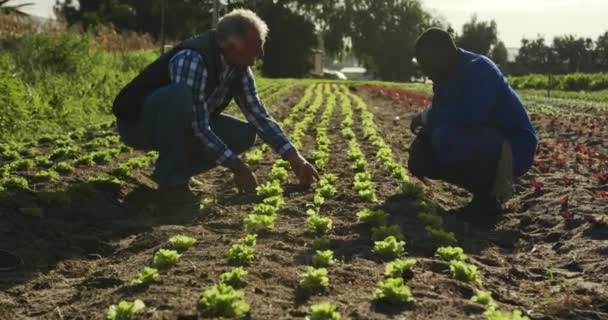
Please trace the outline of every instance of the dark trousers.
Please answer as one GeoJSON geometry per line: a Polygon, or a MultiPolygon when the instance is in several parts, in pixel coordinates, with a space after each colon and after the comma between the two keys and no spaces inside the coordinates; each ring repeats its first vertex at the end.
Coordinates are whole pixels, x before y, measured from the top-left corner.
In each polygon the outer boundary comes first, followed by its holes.
{"type": "MultiPolygon", "coordinates": [[[[134,126],[130,126],[122,121],[118,120],[118,130],[122,140],[126,144],[138,150],[155,150],[159,152],[159,157],[155,166],[154,176],[160,187],[171,187],[187,185],[191,176],[208,170],[218,165],[214,162],[215,156],[210,152],[199,138],[195,137],[192,128],[194,118],[193,109],[193,100],[191,89],[185,85],[172,84],[159,89],[146,98],[140,121],[134,126]]],[[[222,113],[210,120],[211,129],[233,152],[240,154],[252,147],[256,138],[256,131],[253,125],[222,113]]]]}
{"type": "Polygon", "coordinates": [[[474,194],[488,194],[492,190],[501,148],[505,138],[503,134],[498,129],[485,127],[472,128],[446,127],[436,129],[430,132],[423,128],[410,146],[408,167],[411,174],[419,178],[426,178],[445,181],[466,189],[474,194]]]}

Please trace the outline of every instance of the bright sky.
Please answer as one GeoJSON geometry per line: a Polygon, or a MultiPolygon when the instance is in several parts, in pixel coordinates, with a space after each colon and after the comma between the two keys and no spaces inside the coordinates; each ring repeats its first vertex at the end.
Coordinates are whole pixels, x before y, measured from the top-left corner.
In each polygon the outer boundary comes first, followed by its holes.
{"type": "MultiPolygon", "coordinates": [[[[574,34],[595,39],[601,34],[608,30],[608,0],[423,0],[425,6],[443,17],[459,32],[463,24],[469,20],[472,14],[477,14],[479,20],[486,20],[495,19],[498,25],[499,37],[505,42],[508,47],[519,47],[522,37],[534,38],[540,34],[551,40],[555,35],[574,34]]],[[[14,0],[10,3],[34,2],[34,5],[23,10],[32,14],[47,17],[53,15],[52,10],[55,0],[14,0]]]]}

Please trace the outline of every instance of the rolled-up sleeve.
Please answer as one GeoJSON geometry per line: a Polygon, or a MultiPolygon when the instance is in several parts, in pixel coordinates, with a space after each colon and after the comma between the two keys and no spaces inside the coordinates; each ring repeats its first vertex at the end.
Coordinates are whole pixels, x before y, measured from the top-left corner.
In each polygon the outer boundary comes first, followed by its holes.
{"type": "Polygon", "coordinates": [[[250,68],[248,68],[244,75],[242,80],[243,88],[242,93],[236,96],[236,101],[246,118],[257,130],[261,138],[267,143],[279,154],[284,158],[291,152],[295,151],[295,148],[279,125],[269,113],[262,102],[258,94],[254,77],[250,68]]]}
{"type": "Polygon", "coordinates": [[[171,83],[185,84],[192,89],[194,99],[193,106],[194,120],[192,124],[192,128],[195,135],[212,154],[217,164],[228,166],[236,159],[236,155],[211,129],[209,119],[210,118],[207,106],[207,98],[205,92],[208,76],[207,68],[201,55],[193,50],[186,49],[178,52],[170,61],[169,67],[171,83]]]}

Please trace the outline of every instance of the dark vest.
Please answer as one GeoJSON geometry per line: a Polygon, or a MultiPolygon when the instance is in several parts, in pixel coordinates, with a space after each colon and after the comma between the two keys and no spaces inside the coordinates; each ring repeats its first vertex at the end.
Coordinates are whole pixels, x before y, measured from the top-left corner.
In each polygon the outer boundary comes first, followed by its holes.
{"type": "MultiPolygon", "coordinates": [[[[212,30],[184,41],[176,46],[171,50],[161,56],[149,65],[136,77],[121,90],[115,99],[113,104],[112,111],[117,118],[126,122],[131,125],[136,124],[140,117],[144,101],[148,95],[160,88],[170,84],[169,63],[172,57],[181,50],[186,49],[191,49],[197,52],[203,57],[208,74],[208,78],[205,88],[205,96],[209,98],[220,83],[221,61],[221,49],[217,40],[216,30],[212,30]]],[[[234,81],[231,85],[227,104],[238,89],[242,74],[234,77],[234,81]]],[[[217,108],[214,113],[221,112],[223,108],[217,108]]]]}

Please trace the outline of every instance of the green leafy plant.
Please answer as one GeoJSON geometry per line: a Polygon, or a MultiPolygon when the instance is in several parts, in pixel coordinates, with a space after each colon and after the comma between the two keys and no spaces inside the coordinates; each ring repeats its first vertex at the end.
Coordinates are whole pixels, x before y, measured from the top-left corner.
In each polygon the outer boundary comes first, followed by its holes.
{"type": "Polygon", "coordinates": [[[139,299],[132,302],[126,301],[121,301],[118,305],[114,305],[110,306],[107,312],[106,318],[109,320],[129,320],[133,319],[136,314],[142,312],[145,308],[145,304],[139,299]]]}
{"type": "Polygon", "coordinates": [[[217,199],[216,199],[212,197],[207,197],[202,200],[200,204],[199,209],[203,211],[206,210],[208,210],[216,206],[217,204],[217,199]]]}
{"type": "Polygon", "coordinates": [[[448,262],[453,260],[460,261],[465,261],[468,257],[464,254],[464,250],[460,247],[456,247],[449,246],[445,247],[441,247],[437,248],[436,253],[440,258],[448,262]]]}
{"type": "Polygon", "coordinates": [[[246,316],[250,308],[244,299],[244,292],[241,290],[237,290],[227,284],[219,283],[203,292],[200,302],[203,312],[206,316],[232,318],[240,318],[246,316]]]}
{"type": "Polygon", "coordinates": [[[254,247],[244,244],[236,243],[231,246],[228,253],[228,259],[230,263],[234,265],[241,266],[248,265],[254,258],[254,254],[255,250],[254,247]]]}
{"type": "Polygon", "coordinates": [[[299,283],[301,288],[307,291],[319,291],[323,290],[328,287],[329,283],[328,273],[327,269],[323,268],[315,268],[311,266],[307,266],[304,272],[301,276],[300,283],[299,283]]]}
{"type": "Polygon", "coordinates": [[[326,185],[321,186],[316,189],[316,193],[324,198],[329,199],[333,198],[336,194],[337,193],[337,189],[333,186],[329,184],[324,184],[326,185]]]}
{"type": "Polygon", "coordinates": [[[256,164],[260,163],[263,159],[263,157],[264,153],[263,153],[262,149],[256,149],[246,153],[245,156],[246,161],[250,164],[256,164]]]}
{"type": "Polygon", "coordinates": [[[425,229],[430,238],[436,243],[440,244],[441,245],[447,245],[454,244],[458,241],[457,240],[453,232],[448,232],[442,229],[438,229],[428,226],[425,229]]]}
{"type": "Polygon", "coordinates": [[[92,184],[96,186],[104,188],[108,188],[114,190],[120,189],[125,183],[124,181],[116,177],[107,175],[102,175],[100,176],[93,177],[88,180],[91,184],[92,184]]]}
{"type": "Polygon", "coordinates": [[[387,238],[381,241],[375,241],[374,244],[373,252],[381,256],[382,257],[390,259],[399,257],[399,256],[403,255],[404,251],[405,241],[400,241],[393,236],[388,236],[387,238]]]}
{"type": "Polygon", "coordinates": [[[95,165],[95,162],[91,154],[87,154],[80,157],[75,160],[74,163],[77,165],[91,166],[95,165]]]}
{"type": "Polygon", "coordinates": [[[318,194],[315,194],[313,198],[313,205],[317,207],[321,207],[325,202],[325,198],[322,196],[318,194]]]}
{"type": "Polygon", "coordinates": [[[316,304],[311,306],[311,312],[309,320],[340,320],[342,315],[337,311],[337,307],[333,304],[327,302],[316,304]]]}
{"type": "Polygon", "coordinates": [[[268,197],[263,199],[262,203],[268,205],[275,207],[277,210],[281,208],[285,203],[285,201],[282,195],[278,195],[280,196],[276,196],[268,197]]]}
{"type": "Polygon", "coordinates": [[[11,164],[11,169],[19,171],[23,171],[28,170],[34,167],[35,167],[35,163],[33,160],[29,159],[21,159],[16,161],[11,164]]]}
{"type": "Polygon", "coordinates": [[[244,218],[244,228],[247,233],[252,232],[256,233],[261,231],[270,230],[274,230],[275,226],[276,215],[270,215],[250,214],[244,218]]]}
{"type": "Polygon", "coordinates": [[[160,249],[156,253],[153,258],[153,263],[156,268],[161,269],[167,268],[173,265],[178,261],[181,256],[178,252],[174,250],[164,249],[160,249]]]}
{"type": "Polygon", "coordinates": [[[220,282],[231,286],[235,288],[237,288],[241,286],[243,282],[243,278],[249,273],[242,267],[237,267],[229,271],[224,273],[220,275],[220,282]]]}
{"type": "Polygon", "coordinates": [[[287,170],[285,168],[279,167],[274,167],[273,169],[272,167],[270,174],[269,173],[270,178],[274,181],[278,181],[282,183],[286,182],[288,178],[289,174],[287,170]]]}
{"type": "Polygon", "coordinates": [[[253,247],[256,245],[257,241],[257,235],[255,234],[249,234],[238,240],[238,243],[241,244],[253,247]]]}
{"type": "Polygon", "coordinates": [[[138,285],[139,284],[149,283],[158,280],[160,276],[157,268],[145,267],[143,271],[138,274],[136,278],[132,281],[132,284],[138,285]]]}
{"type": "Polygon", "coordinates": [[[376,226],[374,227],[382,226],[386,224],[388,219],[388,214],[382,210],[378,210],[364,209],[356,214],[359,222],[366,224],[370,226],[376,226]]]}
{"type": "Polygon", "coordinates": [[[436,213],[434,213],[423,211],[424,212],[420,212],[417,216],[417,219],[426,226],[429,226],[437,230],[439,230],[443,228],[443,220],[442,216],[436,213]]]}
{"type": "Polygon", "coordinates": [[[317,250],[315,254],[312,258],[312,265],[317,268],[322,267],[327,267],[334,264],[335,262],[333,258],[334,251],[330,250],[317,250]]]}
{"type": "Polygon", "coordinates": [[[57,179],[59,177],[58,173],[52,170],[40,170],[32,176],[32,179],[36,182],[46,182],[57,179]]]}
{"type": "Polygon", "coordinates": [[[50,167],[53,163],[48,157],[49,156],[39,156],[35,158],[34,159],[37,167],[46,168],[50,167]]]}
{"type": "Polygon", "coordinates": [[[406,272],[411,270],[417,262],[416,259],[400,259],[398,258],[393,261],[388,263],[385,268],[385,276],[389,278],[396,278],[403,277],[406,272]]]}
{"type": "Polygon", "coordinates": [[[326,217],[322,217],[316,214],[310,215],[307,219],[308,226],[310,231],[317,236],[322,236],[328,234],[331,230],[333,226],[333,222],[332,222],[331,218],[326,217]]]}
{"type": "Polygon", "coordinates": [[[277,212],[277,207],[267,204],[262,203],[255,206],[253,210],[252,209],[252,214],[259,215],[272,216],[276,214],[277,212]]]}
{"type": "Polygon", "coordinates": [[[275,196],[279,196],[283,194],[283,190],[279,182],[274,180],[260,185],[256,188],[257,194],[257,195],[262,197],[265,198],[275,196]]]}
{"type": "Polygon", "coordinates": [[[362,158],[361,158],[357,160],[351,165],[351,168],[355,170],[355,172],[364,172],[367,170],[368,166],[368,164],[366,160],[362,158]]]}
{"type": "Polygon", "coordinates": [[[404,284],[404,278],[388,278],[379,282],[377,287],[374,293],[374,298],[380,300],[385,301],[389,303],[395,304],[408,303],[414,303],[415,301],[410,289],[407,285],[404,284]]]}
{"type": "Polygon", "coordinates": [[[330,245],[330,239],[326,236],[323,236],[319,237],[315,237],[312,242],[312,245],[313,249],[318,250],[326,250],[330,245]]]}
{"type": "Polygon", "coordinates": [[[492,297],[492,292],[488,291],[476,290],[476,293],[471,299],[472,302],[477,303],[483,305],[486,309],[487,310],[494,310],[498,307],[496,303],[492,297]]]}
{"type": "Polygon", "coordinates": [[[29,184],[25,178],[19,177],[9,177],[2,180],[2,186],[7,189],[11,190],[29,189],[29,184]]]}
{"type": "Polygon", "coordinates": [[[514,310],[511,312],[505,312],[497,310],[489,310],[484,313],[484,315],[487,320],[530,320],[530,318],[526,316],[523,316],[521,311],[519,310],[514,310]]]}
{"type": "Polygon", "coordinates": [[[172,248],[178,250],[186,250],[195,244],[197,241],[196,239],[188,236],[180,235],[176,235],[171,237],[168,241],[172,248]]]}
{"type": "Polygon", "coordinates": [[[0,155],[0,160],[7,161],[13,161],[17,160],[21,158],[20,154],[16,151],[10,150],[6,150],[8,151],[1,152],[0,155]]]}
{"type": "Polygon", "coordinates": [[[475,265],[469,264],[465,262],[456,260],[452,260],[450,263],[450,272],[453,278],[463,282],[481,284],[480,274],[475,265]]]}
{"type": "Polygon", "coordinates": [[[372,240],[375,241],[379,241],[384,239],[388,237],[388,236],[392,236],[399,240],[404,240],[404,235],[403,235],[401,227],[398,225],[393,225],[389,226],[384,226],[374,227],[371,229],[372,235],[372,240]]]}
{"type": "Polygon", "coordinates": [[[74,166],[67,162],[60,162],[53,166],[53,169],[57,172],[61,174],[69,174],[75,171],[75,170],[74,166]]]}

